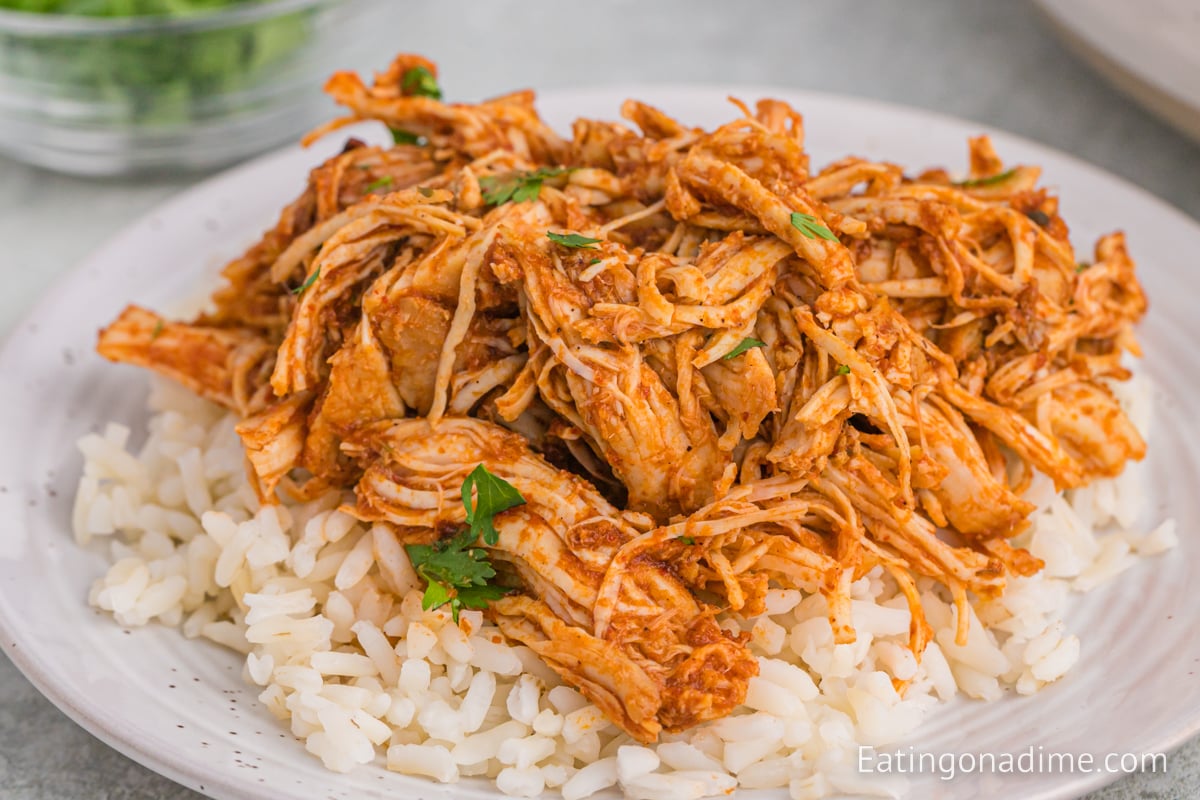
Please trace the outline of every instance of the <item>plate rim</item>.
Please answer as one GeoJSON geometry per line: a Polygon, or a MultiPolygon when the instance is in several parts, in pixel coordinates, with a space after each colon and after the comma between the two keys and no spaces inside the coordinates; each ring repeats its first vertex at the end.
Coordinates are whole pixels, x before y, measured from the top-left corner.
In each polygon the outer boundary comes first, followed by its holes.
{"type": "MultiPolygon", "coordinates": [[[[852,94],[825,92],[779,85],[750,83],[662,83],[648,82],[545,90],[537,93],[537,101],[574,104],[580,108],[598,106],[601,100],[645,96],[696,97],[711,101],[730,96],[783,98],[803,112],[806,101],[851,105],[870,112],[905,116],[943,126],[972,127],[1010,143],[1046,153],[1093,179],[1108,181],[1169,218],[1166,227],[1187,227],[1200,236],[1200,223],[1181,209],[1126,178],[1068,152],[992,124],[921,107],[852,94]]],[[[143,766],[178,783],[215,798],[238,800],[259,800],[270,797],[216,772],[205,772],[201,761],[172,752],[159,752],[140,747],[137,738],[108,725],[104,717],[77,700],[70,687],[51,681],[34,649],[22,646],[27,640],[5,615],[5,604],[0,601],[0,636],[6,656],[40,693],[72,721],[109,746],[143,766]]],[[[236,184],[272,164],[297,158],[304,148],[291,143],[214,174],[183,189],[129,221],[78,261],[55,277],[25,313],[15,321],[0,342],[0,365],[7,361],[14,344],[46,308],[52,306],[92,263],[103,260],[109,252],[121,248],[126,240],[143,232],[157,215],[169,215],[220,184],[236,184]]],[[[1056,784],[1045,797],[1073,797],[1119,780],[1125,773],[1072,773],[1072,779],[1056,784]]],[[[1172,752],[1200,734],[1200,708],[1190,723],[1159,734],[1146,752],[1172,752]]]]}

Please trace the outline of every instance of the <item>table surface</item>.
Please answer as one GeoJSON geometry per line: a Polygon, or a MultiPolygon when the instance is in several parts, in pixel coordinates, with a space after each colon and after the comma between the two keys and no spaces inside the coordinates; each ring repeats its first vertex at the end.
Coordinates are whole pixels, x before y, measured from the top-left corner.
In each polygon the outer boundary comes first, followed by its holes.
{"type": "MultiPolygon", "coordinates": [[[[396,49],[423,52],[439,62],[445,83],[461,97],[482,97],[529,84],[544,89],[636,82],[770,84],[875,98],[935,110],[1011,131],[1072,153],[1128,179],[1200,219],[1200,148],[1153,118],[1066,53],[1032,5],[1021,0],[908,0],[853,0],[816,4],[755,0],[736,4],[714,0],[611,0],[607,4],[562,0],[553,4],[495,0],[484,4],[442,0],[437,3],[379,3],[364,26],[361,44],[346,60],[354,68],[382,66],[396,49]]],[[[0,159],[0,277],[0,336],[4,336],[48,285],[113,233],[199,178],[193,175],[100,183],[59,176],[0,159]]],[[[19,800],[200,798],[95,740],[39,695],[7,659],[0,655],[0,797],[19,800]]],[[[1090,800],[1164,800],[1200,797],[1200,739],[1172,754],[1165,775],[1134,774],[1086,797],[1090,800]]]]}

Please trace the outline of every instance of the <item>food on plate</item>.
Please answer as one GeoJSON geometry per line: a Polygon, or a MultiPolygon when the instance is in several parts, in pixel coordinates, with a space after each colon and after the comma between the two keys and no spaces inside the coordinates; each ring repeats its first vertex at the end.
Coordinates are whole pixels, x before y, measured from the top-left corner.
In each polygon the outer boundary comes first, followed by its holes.
{"type": "Polygon", "coordinates": [[[576,799],[618,782],[631,796],[694,796],[786,784],[796,798],[862,789],[847,760],[851,744],[897,742],[938,698],[1032,692],[1063,675],[1080,652],[1059,619],[1067,587],[1086,589],[1174,540],[1169,523],[1145,537],[1093,528],[1134,525],[1126,464],[1144,457],[1145,398],[1131,385],[1125,354],[1138,354],[1133,328],[1148,306],[1120,233],[1104,236],[1082,262],[1036,166],[1005,167],[985,136],[972,140],[967,177],[850,157],[817,169],[808,162],[802,117],[782,100],[734,101],[733,121],[706,132],[632,99],[620,109],[631,125],[579,118],[566,139],[538,118],[530,91],[470,105],[444,101],[433,62],[403,54],[371,84],[339,72],[325,88],[349,113],[309,138],[372,119],[389,127],[395,144],[378,147],[350,137],[255,245],[228,266],[207,310],[184,322],[132,305],[99,335],[100,354],[165,375],[207,403],[160,386],[150,441],[134,459],[119,428],[88,439],[75,526],[82,537],[123,529],[134,547],[94,589],[92,600],[130,624],[158,618],[243,651],[264,703],[334,770],[369,761],[385,745],[388,767],[445,781],[485,774],[508,794],[536,794],[549,785],[576,799]]]}

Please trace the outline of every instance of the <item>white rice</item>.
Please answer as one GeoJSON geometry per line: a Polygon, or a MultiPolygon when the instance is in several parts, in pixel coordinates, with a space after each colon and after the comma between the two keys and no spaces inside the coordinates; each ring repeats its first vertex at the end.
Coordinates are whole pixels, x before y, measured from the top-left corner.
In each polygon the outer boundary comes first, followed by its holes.
{"type": "MultiPolygon", "coordinates": [[[[72,517],[77,541],[107,540],[113,564],[92,588],[88,600],[128,627],[155,621],[181,628],[185,636],[207,638],[246,655],[244,678],[262,689],[259,699],[331,770],[346,771],[367,763],[445,783],[485,776],[509,796],[535,796],[549,789],[578,800],[617,785],[626,797],[687,800],[747,788],[788,787],[792,799],[820,798],[836,792],[895,796],[904,786],[857,774],[858,745],[887,746],[908,738],[933,708],[959,694],[991,701],[1010,691],[1029,695],[1063,676],[1079,658],[1080,640],[1066,631],[1062,618],[1072,592],[1092,589],[1131,566],[1139,555],[1160,554],[1178,542],[1171,519],[1144,534],[1134,529],[1141,503],[1141,469],[1131,463],[1121,478],[1059,495],[1043,477],[1030,490],[1040,509],[1018,543],[1047,562],[1038,577],[1012,580],[1002,599],[974,603],[967,646],[954,644],[957,613],[945,592],[928,579],[917,582],[935,636],[919,665],[906,647],[910,612],[891,579],[877,569],[852,585],[857,642],[835,646],[823,596],[792,590],[771,590],[763,618],[724,620],[726,628],[748,631],[761,673],[750,681],[745,706],[729,716],[643,747],[618,730],[583,696],[563,683],[526,647],[509,645],[479,611],[465,611],[456,627],[445,610],[421,611],[421,584],[395,539],[336,510],[343,498],[334,493],[308,503],[260,509],[246,481],[234,417],[163,381],[151,392],[148,439],[136,454],[129,450],[130,430],[114,424],[78,442],[86,461],[72,517]],[[902,698],[893,688],[892,678],[913,681],[902,698]]],[[[1133,382],[1117,387],[1134,423],[1146,431],[1151,403],[1149,387],[1133,382]]]]}

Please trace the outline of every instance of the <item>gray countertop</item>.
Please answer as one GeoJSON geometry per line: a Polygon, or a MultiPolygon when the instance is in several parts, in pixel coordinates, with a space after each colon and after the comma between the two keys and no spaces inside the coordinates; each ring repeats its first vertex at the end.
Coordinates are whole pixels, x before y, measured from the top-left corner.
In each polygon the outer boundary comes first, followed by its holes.
{"type": "MultiPolygon", "coordinates": [[[[1146,114],[1066,53],[1030,4],[1013,0],[848,0],[821,4],[766,0],[737,3],[708,0],[621,0],[607,3],[494,0],[487,3],[443,2],[433,3],[380,3],[347,65],[357,67],[382,66],[395,50],[421,51],[438,61],[456,96],[479,97],[529,85],[544,89],[617,83],[660,82],[772,84],[884,99],[962,117],[1023,135],[1070,152],[1134,182],[1195,217],[1200,217],[1200,148],[1146,114]]],[[[0,296],[0,335],[6,334],[47,285],[116,231],[197,178],[185,177],[99,183],[53,175],[0,159],[0,270],[6,290],[0,296]]],[[[43,699],[7,659],[0,655],[0,797],[16,800],[87,798],[118,800],[199,797],[129,760],[92,737],[43,699]]],[[[1159,800],[1200,797],[1200,741],[1193,741],[1171,756],[1166,774],[1127,776],[1087,800],[1159,800]]]]}

